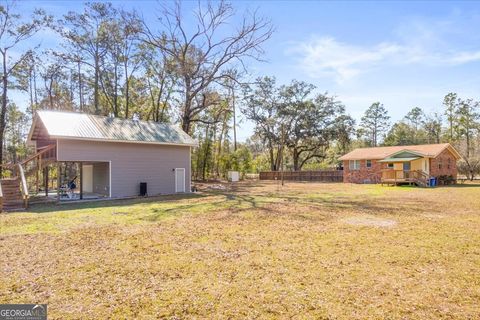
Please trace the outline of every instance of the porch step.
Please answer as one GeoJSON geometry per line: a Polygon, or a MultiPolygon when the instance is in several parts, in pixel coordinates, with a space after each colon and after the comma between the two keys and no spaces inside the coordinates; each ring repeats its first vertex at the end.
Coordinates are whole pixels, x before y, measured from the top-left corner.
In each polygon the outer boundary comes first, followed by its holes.
{"type": "Polygon", "coordinates": [[[0,182],[2,188],[3,196],[3,202],[1,210],[4,211],[13,211],[20,210],[24,209],[24,203],[22,195],[20,189],[20,182],[18,178],[13,178],[9,179],[1,179],[0,182]]]}
{"type": "Polygon", "coordinates": [[[7,202],[3,203],[3,207],[4,209],[9,208],[23,208],[24,204],[22,199],[18,200],[10,200],[7,202]]]}

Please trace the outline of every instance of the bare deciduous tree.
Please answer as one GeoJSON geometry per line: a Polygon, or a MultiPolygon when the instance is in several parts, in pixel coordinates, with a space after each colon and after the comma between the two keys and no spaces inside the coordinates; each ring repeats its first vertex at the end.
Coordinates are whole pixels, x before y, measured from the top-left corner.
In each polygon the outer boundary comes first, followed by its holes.
{"type": "Polygon", "coordinates": [[[164,7],[163,14],[159,20],[164,27],[166,31],[157,33],[145,25],[144,40],[162,51],[173,63],[181,83],[183,106],[181,112],[182,127],[185,132],[191,133],[192,123],[197,122],[202,111],[209,106],[203,103],[197,104],[197,97],[211,85],[220,83],[230,75],[229,70],[233,64],[238,64],[244,67],[245,59],[250,58],[260,60],[263,53],[262,44],[271,37],[273,29],[269,21],[258,16],[256,12],[244,16],[238,28],[225,34],[225,29],[234,13],[233,7],[225,1],[215,2],[209,2],[204,6],[199,2],[196,14],[196,25],[192,28],[186,28],[182,15],[180,2],[164,7]],[[192,34],[188,30],[195,30],[192,34]]]}

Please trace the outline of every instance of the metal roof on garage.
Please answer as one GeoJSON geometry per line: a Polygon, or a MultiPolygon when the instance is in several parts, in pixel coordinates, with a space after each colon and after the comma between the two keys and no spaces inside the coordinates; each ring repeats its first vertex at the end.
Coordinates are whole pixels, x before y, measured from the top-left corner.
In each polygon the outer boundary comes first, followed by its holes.
{"type": "Polygon", "coordinates": [[[184,132],[180,127],[170,124],[147,121],[124,119],[94,115],[83,113],[58,111],[42,110],[36,113],[29,136],[29,141],[37,139],[35,127],[40,122],[47,132],[50,139],[66,139],[89,140],[107,141],[116,142],[131,142],[165,144],[196,146],[197,142],[184,132]]]}

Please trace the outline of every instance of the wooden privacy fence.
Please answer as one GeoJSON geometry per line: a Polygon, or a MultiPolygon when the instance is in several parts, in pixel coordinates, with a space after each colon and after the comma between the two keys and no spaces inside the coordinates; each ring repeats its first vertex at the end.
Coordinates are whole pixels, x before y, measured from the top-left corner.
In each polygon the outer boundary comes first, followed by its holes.
{"type": "MultiPolygon", "coordinates": [[[[309,181],[332,182],[343,182],[343,170],[323,170],[319,171],[283,171],[284,180],[289,181],[309,181]]],[[[281,171],[270,171],[268,172],[259,172],[259,180],[281,180],[281,171]]]]}

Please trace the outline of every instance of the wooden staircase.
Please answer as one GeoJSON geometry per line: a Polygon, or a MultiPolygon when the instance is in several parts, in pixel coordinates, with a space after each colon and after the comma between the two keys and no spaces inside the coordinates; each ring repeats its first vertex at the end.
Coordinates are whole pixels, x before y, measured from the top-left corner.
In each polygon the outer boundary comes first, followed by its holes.
{"type": "Polygon", "coordinates": [[[428,187],[429,185],[429,180],[430,176],[426,173],[421,170],[416,170],[418,171],[413,171],[414,174],[412,176],[414,182],[417,186],[422,187],[428,187]]]}
{"type": "Polygon", "coordinates": [[[12,178],[5,178],[0,180],[0,212],[7,211],[14,211],[28,208],[29,190],[27,183],[27,178],[36,174],[36,186],[38,191],[39,172],[46,168],[52,163],[56,161],[56,145],[50,145],[39,150],[36,154],[17,164],[5,164],[1,166],[5,169],[12,171],[12,178]]]}
{"type": "Polygon", "coordinates": [[[21,210],[26,208],[26,206],[22,193],[20,189],[20,180],[17,176],[16,178],[3,179],[0,181],[3,195],[2,202],[2,211],[12,211],[21,210]]]}

